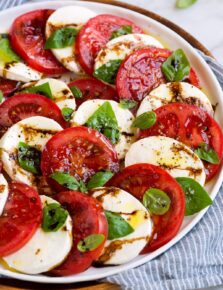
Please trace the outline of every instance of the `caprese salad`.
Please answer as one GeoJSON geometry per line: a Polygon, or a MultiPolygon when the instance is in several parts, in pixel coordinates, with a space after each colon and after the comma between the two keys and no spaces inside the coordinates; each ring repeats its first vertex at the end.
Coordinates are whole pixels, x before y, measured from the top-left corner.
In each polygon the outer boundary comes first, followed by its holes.
{"type": "Polygon", "coordinates": [[[213,203],[203,186],[219,172],[222,161],[223,143],[222,129],[214,119],[213,105],[200,86],[199,79],[181,47],[175,51],[165,48],[161,42],[130,20],[107,14],[97,15],[94,11],[78,6],[66,6],[56,10],[48,9],[31,11],[17,17],[13,22],[8,32],[0,35],[0,159],[1,163],[0,184],[0,256],[2,265],[8,269],[28,274],[41,274],[63,276],[80,273],[93,266],[119,265],[130,261],[139,255],[154,251],[169,242],[178,232],[185,216],[193,215],[213,203]]]}

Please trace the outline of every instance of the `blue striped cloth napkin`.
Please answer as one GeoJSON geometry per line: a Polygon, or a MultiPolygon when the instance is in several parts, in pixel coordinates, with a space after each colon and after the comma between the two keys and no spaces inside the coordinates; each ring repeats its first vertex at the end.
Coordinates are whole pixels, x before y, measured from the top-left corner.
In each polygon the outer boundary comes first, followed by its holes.
{"type": "MultiPolygon", "coordinates": [[[[103,281],[113,282],[120,285],[121,289],[169,290],[169,289],[178,290],[184,290],[222,285],[223,283],[223,186],[222,186],[213,204],[199,223],[178,243],[166,252],[155,259],[137,268],[109,277],[103,281]]],[[[223,67],[214,60],[200,52],[202,56],[206,61],[216,76],[223,89],[223,67]]],[[[0,0],[0,10],[1,10],[21,4],[30,0],[0,0]]]]}

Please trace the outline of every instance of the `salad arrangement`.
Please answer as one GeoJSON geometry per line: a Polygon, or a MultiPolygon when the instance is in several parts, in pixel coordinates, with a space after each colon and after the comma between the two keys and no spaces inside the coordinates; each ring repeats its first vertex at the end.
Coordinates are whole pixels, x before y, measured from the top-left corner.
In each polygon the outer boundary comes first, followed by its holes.
{"type": "Polygon", "coordinates": [[[80,273],[93,266],[119,265],[130,261],[139,255],[154,251],[169,242],[178,232],[185,216],[193,215],[213,203],[203,186],[219,172],[222,160],[223,142],[222,130],[214,118],[213,106],[200,86],[199,78],[181,47],[175,51],[165,48],[161,42],[145,32],[134,22],[109,14],[95,15],[94,11],[78,6],[67,6],[54,10],[46,9],[32,11],[17,17],[12,24],[9,33],[0,35],[0,158],[1,162],[0,185],[0,251],[1,263],[8,269],[28,274],[40,274],[64,276],[80,273]]]}

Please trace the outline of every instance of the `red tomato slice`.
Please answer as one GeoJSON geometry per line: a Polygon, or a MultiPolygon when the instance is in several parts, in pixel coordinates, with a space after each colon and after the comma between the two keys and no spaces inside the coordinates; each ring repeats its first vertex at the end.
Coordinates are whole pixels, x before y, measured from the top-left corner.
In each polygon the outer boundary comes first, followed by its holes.
{"type": "Polygon", "coordinates": [[[93,74],[94,61],[98,53],[103,46],[109,41],[113,31],[117,30],[124,25],[128,25],[132,26],[133,33],[143,33],[143,30],[132,22],[123,18],[117,16],[106,14],[102,14],[90,19],[82,28],[79,33],[76,40],[76,49],[79,61],[84,70],[89,74],[93,74]]]}
{"type": "Polygon", "coordinates": [[[118,93],[121,99],[128,99],[137,101],[141,101],[150,91],[158,86],[163,83],[166,83],[166,80],[161,70],[162,65],[171,54],[171,51],[165,49],[150,47],[137,50],[128,56],[124,62],[120,65],[116,79],[116,85],[118,93]]]}
{"type": "MultiPolygon", "coordinates": [[[[218,155],[220,160],[222,159],[223,145],[223,136],[222,131],[220,127],[214,119],[206,112],[198,107],[192,105],[176,103],[171,103],[173,104],[168,104],[157,109],[155,112],[157,116],[157,120],[155,124],[150,128],[145,130],[140,130],[140,138],[144,138],[149,136],[153,136],[160,135],[170,137],[178,140],[192,148],[193,151],[195,149],[203,142],[207,143],[210,147],[214,149],[218,155]]],[[[206,170],[206,180],[209,181],[217,172],[220,167],[220,164],[215,165],[207,162],[204,162],[206,170]]]]}
{"type": "Polygon", "coordinates": [[[35,232],[41,222],[42,216],[42,207],[40,199],[38,193],[32,188],[27,185],[20,183],[11,183],[9,186],[9,196],[2,214],[0,217],[0,257],[8,255],[18,250],[24,246],[28,242],[35,232]]]}
{"type": "Polygon", "coordinates": [[[198,76],[196,72],[192,67],[190,70],[189,76],[187,80],[189,83],[199,88],[200,88],[200,82],[198,76]]]}
{"type": "Polygon", "coordinates": [[[137,198],[142,201],[143,196],[146,190],[152,188],[156,188],[161,190],[168,194],[171,200],[171,206],[169,210],[166,214],[159,216],[153,215],[152,218],[154,222],[153,237],[141,253],[146,253],[151,252],[159,248],[171,240],[177,233],[182,223],[184,217],[185,207],[185,198],[184,193],[180,186],[173,177],[170,176],[166,171],[159,167],[149,164],[136,164],[125,168],[124,167],[123,171],[115,175],[107,184],[107,186],[114,186],[125,190],[133,195],[137,198]]]}
{"type": "Polygon", "coordinates": [[[10,43],[15,52],[22,57],[25,61],[29,65],[33,68],[41,72],[48,74],[57,74],[62,73],[67,71],[55,58],[50,50],[44,50],[45,40],[45,27],[48,17],[55,11],[53,10],[43,9],[45,10],[35,10],[24,14],[16,18],[13,23],[9,35],[10,39],[10,43]]]}
{"type": "Polygon", "coordinates": [[[67,124],[64,119],[58,106],[54,102],[47,98],[41,95],[25,93],[21,93],[13,96],[4,101],[0,106],[0,136],[11,126],[19,121],[29,117],[36,116],[42,116],[53,119],[59,123],[63,127],[67,127],[67,124]]]}
{"type": "Polygon", "coordinates": [[[97,131],[92,129],[79,126],[81,127],[74,127],[66,129],[54,135],[47,143],[42,153],[41,168],[43,175],[48,178],[48,182],[58,191],[64,189],[56,182],[48,177],[56,171],[66,172],[73,176],[79,180],[87,181],[89,178],[97,172],[103,170],[109,170],[115,172],[117,172],[119,168],[117,154],[109,140],[103,135],[97,131]]]}
{"type": "Polygon", "coordinates": [[[76,103],[78,107],[84,102],[88,100],[97,99],[111,100],[118,101],[119,97],[118,99],[117,93],[114,88],[110,86],[105,84],[98,80],[93,78],[88,78],[84,79],[79,79],[74,81],[69,84],[69,87],[75,86],[77,87],[81,90],[82,94],[82,98],[76,98],[76,103]]]}
{"type": "Polygon", "coordinates": [[[10,80],[0,77],[0,91],[2,91],[4,97],[6,97],[17,89],[19,83],[16,81],[10,80]]]}
{"type": "Polygon", "coordinates": [[[100,255],[103,249],[104,244],[107,238],[107,234],[108,228],[107,221],[101,206],[97,201],[97,200],[85,194],[79,192],[73,191],[67,191],[61,192],[53,197],[58,200],[60,204],[68,210],[71,216],[73,224],[73,246],[70,253],[63,264],[50,272],[53,274],[59,276],[63,276],[75,274],[79,273],[84,271],[91,266],[92,262],[97,259],[100,255]],[[99,247],[92,251],[82,252],[78,251],[77,246],[78,242],[91,234],[102,234],[106,237],[104,241],[99,247]]]}

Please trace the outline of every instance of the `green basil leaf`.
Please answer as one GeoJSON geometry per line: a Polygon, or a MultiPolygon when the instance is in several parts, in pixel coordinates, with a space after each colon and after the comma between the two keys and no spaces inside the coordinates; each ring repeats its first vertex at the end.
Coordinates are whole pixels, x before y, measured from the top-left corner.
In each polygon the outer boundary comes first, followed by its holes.
{"type": "Polygon", "coordinates": [[[2,102],[4,98],[3,93],[0,89],[0,104],[2,102]]]}
{"type": "Polygon", "coordinates": [[[0,63],[4,63],[5,64],[9,63],[16,62],[20,61],[20,57],[13,51],[10,45],[8,38],[5,38],[1,37],[0,40],[0,63]]]}
{"type": "Polygon", "coordinates": [[[136,107],[138,103],[136,102],[137,101],[124,99],[120,101],[119,106],[124,109],[132,109],[136,107]]]}
{"type": "Polygon", "coordinates": [[[74,111],[74,110],[68,107],[66,107],[61,110],[64,120],[68,122],[71,120],[72,115],[74,111]]]}
{"type": "Polygon", "coordinates": [[[120,214],[111,212],[109,211],[105,211],[106,219],[107,217],[108,227],[108,240],[111,240],[123,237],[128,235],[135,231],[134,230],[130,224],[125,221],[125,220],[120,214]]]}
{"type": "Polygon", "coordinates": [[[31,146],[30,146],[23,142],[19,142],[18,149],[18,161],[20,166],[25,170],[35,174],[39,174],[40,172],[40,166],[41,152],[35,148],[31,146]]]}
{"type": "Polygon", "coordinates": [[[219,164],[220,162],[220,160],[215,150],[211,148],[209,148],[208,144],[204,143],[201,143],[198,148],[194,151],[199,157],[199,158],[208,162],[212,164],[219,164]]]}
{"type": "Polygon", "coordinates": [[[70,87],[70,88],[73,94],[77,99],[78,97],[78,99],[83,97],[83,95],[81,91],[78,87],[74,86],[70,87]]]}
{"type": "Polygon", "coordinates": [[[157,117],[156,116],[155,112],[151,111],[150,112],[146,112],[142,114],[137,117],[136,118],[133,122],[132,127],[143,129],[147,129],[154,125],[156,122],[157,117]]]}
{"type": "Polygon", "coordinates": [[[79,241],[77,245],[77,249],[81,252],[92,251],[99,247],[105,239],[105,236],[102,234],[92,234],[82,239],[84,240],[79,241]]]}
{"type": "Polygon", "coordinates": [[[153,214],[158,215],[164,215],[169,210],[171,203],[171,201],[169,197],[164,191],[154,188],[151,188],[145,192],[143,198],[143,203],[146,208],[153,214]]]}
{"type": "Polygon", "coordinates": [[[62,208],[60,204],[56,203],[52,203],[45,205],[43,209],[43,214],[42,227],[43,231],[48,232],[55,232],[59,230],[64,224],[65,223],[68,216],[68,211],[62,208]]]}
{"type": "Polygon", "coordinates": [[[193,179],[185,177],[180,177],[176,178],[177,181],[181,186],[185,194],[186,202],[186,208],[185,215],[187,216],[192,215],[200,211],[208,206],[212,204],[212,200],[206,191],[198,182],[193,179]]]}
{"type": "Polygon", "coordinates": [[[187,8],[191,6],[197,2],[197,0],[177,0],[176,5],[177,8],[187,8]]]}
{"type": "Polygon", "coordinates": [[[79,191],[84,192],[86,191],[86,187],[82,181],[79,182],[76,178],[72,176],[68,173],[57,171],[50,175],[51,178],[61,185],[69,189],[74,190],[81,190],[79,191]]]}
{"type": "Polygon", "coordinates": [[[65,27],[55,31],[47,40],[45,44],[45,49],[53,49],[64,48],[69,47],[73,45],[75,40],[78,33],[78,30],[75,28],[69,27],[65,27]]]}
{"type": "Polygon", "coordinates": [[[131,34],[132,32],[132,26],[128,25],[124,25],[122,26],[118,29],[112,32],[112,34],[110,38],[110,40],[118,37],[124,35],[131,34]]]}
{"type": "Polygon", "coordinates": [[[34,86],[27,88],[26,88],[21,92],[29,93],[40,94],[45,96],[50,99],[54,99],[53,98],[52,92],[50,87],[49,82],[45,82],[47,83],[44,83],[40,85],[34,86]]]}
{"type": "Polygon", "coordinates": [[[109,179],[111,179],[111,178],[114,174],[112,172],[108,171],[104,172],[98,172],[94,175],[92,176],[87,185],[87,187],[89,190],[97,187],[101,187],[106,184],[109,179]]]}
{"type": "Polygon", "coordinates": [[[172,82],[175,81],[180,81],[184,79],[185,77],[189,75],[190,69],[190,64],[183,50],[181,49],[179,49],[172,53],[172,54],[162,65],[162,71],[165,76],[167,79],[167,80],[172,82]]]}
{"type": "Polygon", "coordinates": [[[117,73],[119,68],[122,61],[123,60],[117,59],[115,60],[111,60],[105,64],[101,66],[95,70],[93,76],[107,83],[114,84],[117,73]]]}
{"type": "Polygon", "coordinates": [[[87,121],[85,125],[88,127],[98,130],[100,132],[110,139],[113,144],[117,143],[120,137],[120,134],[116,117],[111,105],[108,101],[107,101],[102,104],[87,121]]]}

